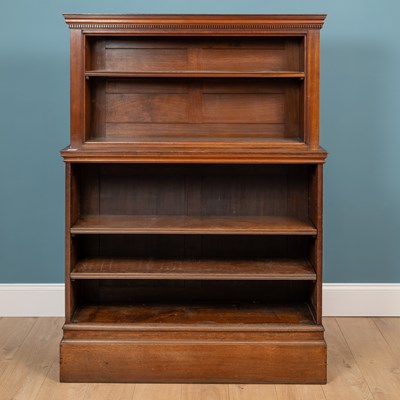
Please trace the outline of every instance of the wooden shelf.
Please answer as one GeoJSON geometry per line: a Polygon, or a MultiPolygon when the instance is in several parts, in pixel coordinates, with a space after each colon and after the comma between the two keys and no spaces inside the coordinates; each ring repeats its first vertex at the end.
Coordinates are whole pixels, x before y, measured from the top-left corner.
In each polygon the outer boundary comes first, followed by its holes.
{"type": "Polygon", "coordinates": [[[131,150],[137,150],[137,145],[155,145],[163,147],[170,147],[173,142],[176,146],[189,144],[198,147],[210,148],[210,145],[226,148],[251,147],[258,146],[278,147],[290,145],[301,146],[306,146],[299,136],[291,137],[268,137],[252,136],[250,131],[244,135],[231,138],[213,137],[209,132],[205,132],[203,136],[199,135],[195,137],[189,135],[183,136],[165,134],[161,134],[157,136],[141,136],[137,135],[128,137],[119,136],[97,137],[90,138],[89,140],[85,141],[85,145],[116,146],[114,145],[134,146],[131,150]]]}
{"type": "Polygon", "coordinates": [[[160,259],[138,258],[105,258],[100,257],[84,259],[78,262],[71,274],[71,279],[176,279],[195,280],[199,279],[207,280],[316,280],[316,274],[311,264],[305,259],[220,259],[160,259]]]}
{"type": "Polygon", "coordinates": [[[308,146],[301,143],[289,143],[294,148],[284,149],[284,143],[273,147],[269,144],[263,147],[256,143],[249,147],[237,142],[235,147],[222,147],[214,145],[212,150],[200,145],[190,146],[184,142],[172,145],[166,145],[155,150],[153,143],[126,144],[106,142],[97,142],[89,141],[78,148],[68,147],[62,150],[61,154],[65,162],[80,162],[85,163],[89,162],[104,163],[152,163],[156,164],[165,163],[180,163],[191,164],[195,163],[204,164],[280,164],[325,164],[328,153],[322,148],[310,150],[308,146]]]}
{"type": "Polygon", "coordinates": [[[269,304],[257,302],[230,302],[222,303],[200,302],[193,302],[189,302],[159,303],[115,304],[85,305],[78,307],[74,314],[71,322],[77,324],[110,324],[125,325],[129,324],[186,325],[193,324],[197,326],[206,325],[252,324],[256,325],[269,324],[294,324],[315,325],[312,314],[307,303],[303,302],[296,302],[289,304],[269,304]]]}
{"type": "Polygon", "coordinates": [[[86,78],[97,77],[135,78],[145,77],[158,78],[168,78],[172,77],[185,78],[244,78],[297,78],[302,79],[306,76],[304,72],[296,71],[248,71],[244,72],[222,71],[180,71],[176,72],[152,71],[119,71],[97,70],[93,70],[91,71],[86,71],[85,74],[86,78]]]}
{"type": "Polygon", "coordinates": [[[203,217],[167,215],[163,216],[110,215],[87,215],[80,218],[71,228],[71,234],[259,234],[282,235],[317,235],[317,230],[310,221],[294,217],[282,216],[255,217],[251,216],[211,216],[203,217]]]}

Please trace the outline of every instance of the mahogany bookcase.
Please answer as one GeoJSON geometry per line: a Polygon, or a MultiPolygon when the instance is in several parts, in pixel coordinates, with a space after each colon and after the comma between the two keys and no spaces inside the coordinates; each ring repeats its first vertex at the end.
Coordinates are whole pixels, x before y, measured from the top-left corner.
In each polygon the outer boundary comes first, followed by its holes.
{"type": "Polygon", "coordinates": [[[70,146],[61,151],[66,167],[66,316],[60,353],[62,382],[171,382],[326,383],[326,347],[322,317],[322,172],[327,153],[319,146],[319,33],[326,16],[322,15],[74,15],[64,15],[71,32],[71,97],[70,146]]]}

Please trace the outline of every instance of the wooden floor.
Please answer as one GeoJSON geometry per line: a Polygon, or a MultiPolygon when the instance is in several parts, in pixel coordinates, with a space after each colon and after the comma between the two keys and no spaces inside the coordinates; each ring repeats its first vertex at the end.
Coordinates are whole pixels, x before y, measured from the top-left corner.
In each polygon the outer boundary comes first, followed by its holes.
{"type": "Polygon", "coordinates": [[[129,384],[59,384],[58,379],[59,368],[58,351],[63,318],[0,318],[0,400],[21,399],[100,400],[104,399],[117,400],[127,399],[140,400],[279,400],[287,399],[300,400],[331,400],[383,399],[400,400],[400,318],[328,318],[324,320],[328,345],[328,382],[327,386],[289,385],[229,385],[129,384]]]}

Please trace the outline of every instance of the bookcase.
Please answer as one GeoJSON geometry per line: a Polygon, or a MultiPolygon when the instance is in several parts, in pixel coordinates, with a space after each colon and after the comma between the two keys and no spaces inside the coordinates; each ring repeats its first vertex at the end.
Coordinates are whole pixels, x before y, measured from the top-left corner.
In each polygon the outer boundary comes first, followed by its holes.
{"type": "Polygon", "coordinates": [[[325,15],[69,15],[65,16],[71,35],[71,97],[70,146],[60,152],[66,164],[66,317],[60,349],[60,380],[67,382],[181,382],[326,383],[326,347],[322,317],[322,173],[327,153],[319,145],[319,35],[325,15]]]}

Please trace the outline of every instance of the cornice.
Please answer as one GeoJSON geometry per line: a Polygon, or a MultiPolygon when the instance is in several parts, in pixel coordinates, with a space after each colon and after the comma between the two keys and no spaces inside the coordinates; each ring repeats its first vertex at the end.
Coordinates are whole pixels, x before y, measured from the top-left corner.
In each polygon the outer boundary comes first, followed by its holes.
{"type": "Polygon", "coordinates": [[[192,31],[196,32],[207,31],[253,31],[302,30],[321,29],[325,19],[326,15],[206,15],[106,15],[84,14],[65,14],[64,17],[70,29],[114,29],[118,30],[157,31],[192,31]]]}
{"type": "Polygon", "coordinates": [[[276,30],[296,30],[303,29],[307,30],[312,29],[321,29],[323,24],[306,24],[288,25],[280,24],[282,25],[272,24],[219,24],[204,24],[200,25],[188,24],[105,24],[92,24],[86,23],[84,24],[74,23],[69,24],[70,29],[127,29],[140,30],[144,29],[161,30],[233,30],[252,30],[250,31],[259,30],[263,31],[276,30]]]}

